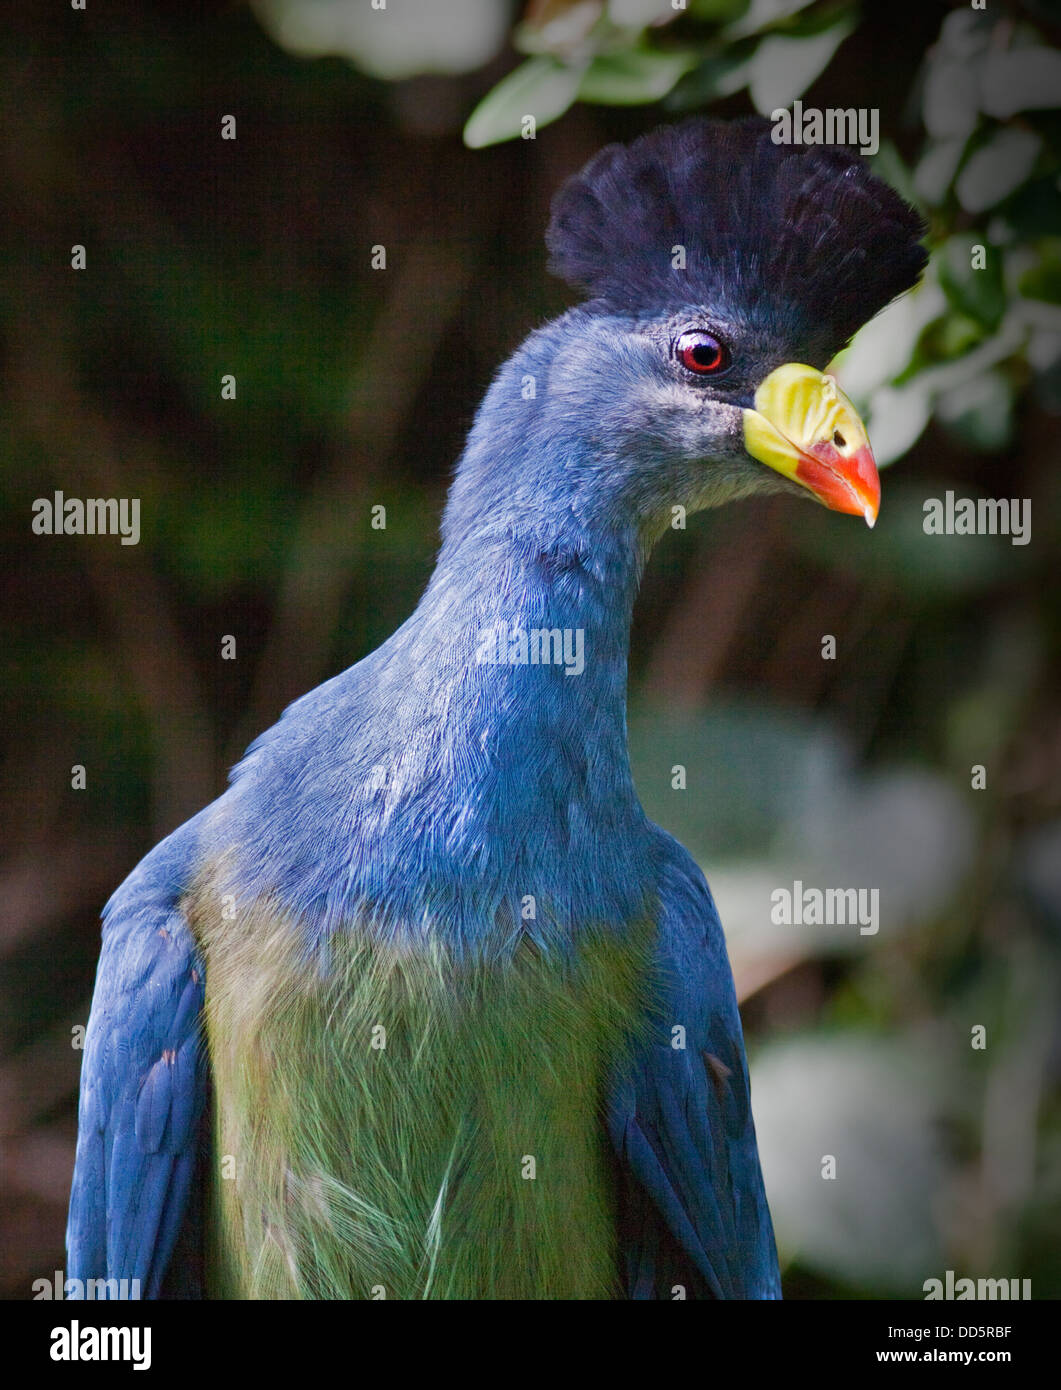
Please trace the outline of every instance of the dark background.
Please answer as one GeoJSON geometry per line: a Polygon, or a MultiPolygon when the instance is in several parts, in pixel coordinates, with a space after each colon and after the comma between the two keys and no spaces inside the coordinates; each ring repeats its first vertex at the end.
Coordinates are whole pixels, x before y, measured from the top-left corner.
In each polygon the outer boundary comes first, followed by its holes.
{"type": "Polygon", "coordinates": [[[431,570],[444,489],[490,374],[530,329],[571,301],[546,273],[542,236],[556,185],[600,146],[690,109],[735,116],[754,109],[747,87],[719,91],[737,59],[754,65],[777,38],[807,44],[839,22],[851,31],[802,96],[806,105],[880,107],[880,166],[927,214],[937,300],[867,399],[872,438],[921,411],[932,418],[886,472],[877,530],[791,500],[739,503],[666,538],[649,568],[633,631],[630,729],[636,775],[648,811],[693,848],[715,888],[744,999],[757,1119],[789,1297],[919,1297],[926,1277],[1031,1277],[1036,1298],[1061,1295],[1061,1143],[1058,1030],[1061,713],[1057,707],[1061,243],[1058,195],[1061,101],[1018,110],[965,88],[992,55],[1031,48],[1057,61],[1058,22],[1044,6],[995,4],[971,38],[952,19],[967,6],[703,3],[653,29],[559,2],[510,8],[491,57],[477,27],[466,71],[432,72],[432,26],[476,23],[473,4],[390,0],[394,22],[412,23],[407,76],[383,71],[365,26],[380,16],[351,3],[346,54],[307,58],[277,43],[279,11],[297,23],[305,3],[216,6],[89,0],[87,11],[23,6],[5,22],[0,140],[4,176],[0,518],[4,538],[0,1092],[0,1290],[16,1299],[60,1268],[76,1123],[79,1026],[87,1021],[103,901],[155,841],[216,795],[243,747],[295,697],[370,651],[410,613],[431,570]],[[631,78],[522,139],[468,149],[460,135],[470,112],[530,52],[565,67],[597,46],[631,78]],[[794,881],[881,889],[879,935],[770,925],[770,892],[794,881]],[[1032,541],[924,535],[921,504],[945,493],[1031,499],[1032,541]],[[59,488],[69,496],[140,497],[143,539],[32,534],[31,504],[59,488]],[[661,103],[645,99],[651,55],[692,55],[661,103]],[[1038,139],[1026,169],[1000,135],[1038,139]],[[990,271],[967,274],[970,244],[989,246],[990,271]],[[688,790],[670,790],[674,763],[688,767],[688,790]],[[370,270],[372,245],[387,246],[387,270],[370,270]],[[987,789],[971,790],[971,765],[987,767],[987,789]],[[237,116],[237,140],[219,138],[225,113],[237,116]],[[836,635],[837,660],[821,659],[822,634],[836,635]],[[825,1153],[838,1156],[837,1180],[820,1178],[825,1153]],[[86,246],[87,270],[70,269],[72,245],[86,246]],[[223,374],[236,375],[237,400],[221,400],[223,374]],[[370,507],[383,503],[387,530],[370,528],[370,507]],[[969,1047],[973,1026],[987,1027],[987,1049],[969,1047]]]}

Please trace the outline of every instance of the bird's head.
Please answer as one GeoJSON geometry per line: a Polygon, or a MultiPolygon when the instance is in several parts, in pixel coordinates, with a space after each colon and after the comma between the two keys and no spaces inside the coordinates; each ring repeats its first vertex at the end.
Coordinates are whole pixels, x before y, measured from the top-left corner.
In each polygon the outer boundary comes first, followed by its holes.
{"type": "Polygon", "coordinates": [[[771,123],[759,118],[730,122],[694,118],[603,149],[556,193],[547,238],[551,269],[582,293],[585,301],[528,338],[497,376],[477,419],[450,498],[443,534],[454,541],[501,528],[566,545],[580,522],[591,536],[636,531],[651,544],[671,523],[675,505],[692,511],[754,493],[790,491],[875,522],[881,489],[870,445],[858,414],[824,369],[860,326],[917,280],[926,260],[920,217],[853,152],[839,147],[796,148],[773,143],[771,123]]]}
{"type": "Polygon", "coordinates": [[[547,386],[557,412],[589,421],[599,456],[613,461],[617,486],[645,512],[678,502],[692,509],[754,492],[795,491],[874,523],[879,502],[879,480],[865,428],[851,404],[823,369],[863,323],[916,281],[925,263],[920,217],[853,152],[837,147],[797,148],[773,143],[771,123],[759,118],[733,122],[695,118],[601,150],[555,197],[547,236],[551,268],[588,299],[571,315],[551,357],[547,386]]]}

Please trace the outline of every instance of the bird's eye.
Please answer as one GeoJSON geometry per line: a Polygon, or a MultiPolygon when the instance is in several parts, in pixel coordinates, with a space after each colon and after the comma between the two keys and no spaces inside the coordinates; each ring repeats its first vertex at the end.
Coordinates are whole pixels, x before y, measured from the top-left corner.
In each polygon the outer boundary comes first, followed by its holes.
{"type": "Polygon", "coordinates": [[[702,330],[693,330],[682,333],[675,343],[675,355],[682,366],[691,373],[702,376],[717,374],[726,369],[730,361],[730,356],[726,347],[710,333],[702,330]]]}

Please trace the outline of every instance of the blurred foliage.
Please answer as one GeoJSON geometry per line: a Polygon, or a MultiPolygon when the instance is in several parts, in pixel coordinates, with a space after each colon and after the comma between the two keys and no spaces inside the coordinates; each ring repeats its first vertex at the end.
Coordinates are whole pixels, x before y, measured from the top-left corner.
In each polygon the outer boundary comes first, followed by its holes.
{"type": "Polygon", "coordinates": [[[117,1],[76,16],[23,7],[4,50],[0,137],[11,200],[0,234],[5,411],[0,416],[0,522],[4,536],[4,909],[0,930],[0,1282],[12,1297],[60,1264],[78,1065],[69,1030],[87,1016],[102,902],[151,844],[222,789],[226,767],[289,700],[378,645],[410,612],[430,570],[444,488],[475,405],[501,357],[566,298],[545,276],[541,236],[554,187],[598,147],[690,110],[734,116],[790,104],[880,108],[878,169],[924,212],[932,261],[924,283],[865,327],[835,366],[890,468],[874,533],[794,501],[751,502],[697,519],[662,545],[647,572],[632,636],[630,739],[635,775],[648,811],[687,843],[708,872],[729,937],[753,1058],[755,1105],[790,1297],[919,1296],[922,1280],[945,1272],[1031,1277],[1036,1297],[1061,1295],[1061,1062],[1057,1018],[1061,908],[1061,772],[1058,415],[1061,411],[1060,25],[1046,3],[859,5],[840,0],[552,0],[389,0],[385,12],[342,0],[259,0],[190,17],[177,3],[117,1]],[[142,498],[143,542],[31,536],[30,503],[53,491],[142,498]],[[771,892],[793,881],[880,884],[881,931],[773,925],[771,892]],[[1030,498],[1033,538],[924,535],[923,501],[951,489],[961,496],[1030,498]],[[88,273],[69,271],[71,244],[88,246],[88,273]],[[226,112],[239,118],[238,141],[218,139],[226,112]],[[237,636],[238,661],[218,659],[223,635],[237,636]],[[237,376],[238,401],[220,399],[222,374],[237,376]],[[87,790],[70,791],[71,765],[88,768],[87,790]],[[821,1181],[822,1155],[837,1156],[837,1181],[821,1181]],[[369,251],[382,242],[389,269],[374,273],[369,251]],[[837,636],[837,660],[822,661],[822,635],[837,636]],[[969,1048],[973,1025],[987,1027],[987,1050],[969,1048]],[[387,531],[372,530],[369,508],[383,504],[387,531]],[[987,767],[987,790],[971,790],[974,764],[987,767]],[[526,114],[536,116],[535,142],[518,138],[526,114]]]}

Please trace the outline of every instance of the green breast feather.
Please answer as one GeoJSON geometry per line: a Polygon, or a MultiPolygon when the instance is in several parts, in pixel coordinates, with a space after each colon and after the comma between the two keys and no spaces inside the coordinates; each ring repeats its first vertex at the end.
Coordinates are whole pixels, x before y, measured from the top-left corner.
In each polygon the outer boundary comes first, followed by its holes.
{"type": "Polygon", "coordinates": [[[331,939],[327,971],[297,955],[296,934],[267,903],[223,921],[216,910],[217,894],[200,888],[185,905],[207,959],[207,1038],[214,1078],[216,1162],[212,1218],[211,1296],[246,1298],[610,1298],[619,1295],[614,1209],[602,1099],[609,1074],[641,1010],[650,932],[641,927],[624,938],[587,935],[566,964],[527,945],[502,967],[457,960],[437,941],[383,950],[355,927],[331,939]]]}

